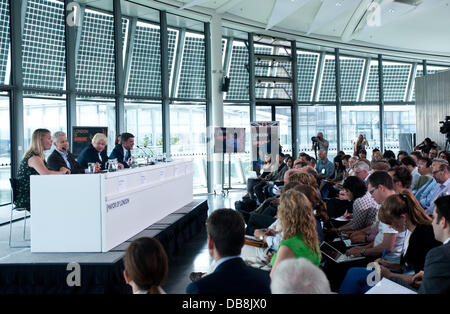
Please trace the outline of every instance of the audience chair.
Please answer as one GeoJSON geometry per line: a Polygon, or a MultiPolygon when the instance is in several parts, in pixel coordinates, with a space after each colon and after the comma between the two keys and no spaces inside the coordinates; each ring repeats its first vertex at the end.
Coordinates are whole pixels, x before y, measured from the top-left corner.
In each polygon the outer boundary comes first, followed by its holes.
{"type": "Polygon", "coordinates": [[[13,246],[11,245],[12,235],[12,224],[13,216],[14,212],[24,212],[24,217],[23,240],[25,241],[29,241],[29,239],[26,239],[26,222],[27,218],[31,216],[27,214],[28,210],[24,208],[22,208],[15,206],[17,194],[16,192],[17,190],[17,179],[13,178],[10,178],[11,190],[11,197],[12,203],[10,219],[10,223],[9,242],[9,247],[12,248],[21,248],[30,247],[30,244],[26,245],[18,246],[13,246]]]}

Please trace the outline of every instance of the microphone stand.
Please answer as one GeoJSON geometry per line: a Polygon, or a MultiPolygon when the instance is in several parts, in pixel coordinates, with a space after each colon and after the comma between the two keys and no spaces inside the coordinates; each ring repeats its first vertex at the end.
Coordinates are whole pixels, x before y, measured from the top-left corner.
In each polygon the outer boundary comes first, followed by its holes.
{"type": "Polygon", "coordinates": [[[156,163],[152,162],[149,161],[150,157],[144,149],[138,145],[135,146],[142,151],[145,155],[147,160],[147,164],[149,165],[153,165],[156,163]]]}

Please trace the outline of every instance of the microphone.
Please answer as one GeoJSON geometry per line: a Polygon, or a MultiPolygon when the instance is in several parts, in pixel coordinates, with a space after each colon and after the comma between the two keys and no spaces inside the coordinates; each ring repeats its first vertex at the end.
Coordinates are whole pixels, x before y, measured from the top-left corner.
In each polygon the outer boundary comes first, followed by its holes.
{"type": "Polygon", "coordinates": [[[135,146],[142,151],[143,153],[144,151],[144,153],[147,158],[147,164],[153,164],[155,163],[150,163],[149,160],[150,157],[144,149],[138,145],[135,146]]]}

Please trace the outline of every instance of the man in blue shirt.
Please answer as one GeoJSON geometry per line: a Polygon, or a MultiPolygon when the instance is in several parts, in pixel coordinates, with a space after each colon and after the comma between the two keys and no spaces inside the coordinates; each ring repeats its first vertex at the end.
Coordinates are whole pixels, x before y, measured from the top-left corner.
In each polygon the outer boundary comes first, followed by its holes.
{"type": "Polygon", "coordinates": [[[333,163],[327,159],[327,153],[325,150],[321,149],[318,154],[319,160],[318,160],[316,165],[316,169],[318,173],[318,177],[321,179],[330,179],[334,177],[335,168],[333,163]]]}

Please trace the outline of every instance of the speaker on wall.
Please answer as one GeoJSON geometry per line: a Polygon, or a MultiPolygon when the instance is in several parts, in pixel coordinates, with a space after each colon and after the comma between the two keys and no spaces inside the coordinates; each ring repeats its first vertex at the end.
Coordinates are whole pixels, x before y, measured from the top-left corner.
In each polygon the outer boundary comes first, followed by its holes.
{"type": "Polygon", "coordinates": [[[230,78],[226,76],[223,78],[221,91],[223,92],[227,92],[229,91],[230,79],[230,78]]]}

